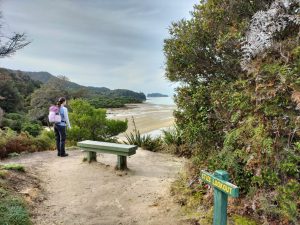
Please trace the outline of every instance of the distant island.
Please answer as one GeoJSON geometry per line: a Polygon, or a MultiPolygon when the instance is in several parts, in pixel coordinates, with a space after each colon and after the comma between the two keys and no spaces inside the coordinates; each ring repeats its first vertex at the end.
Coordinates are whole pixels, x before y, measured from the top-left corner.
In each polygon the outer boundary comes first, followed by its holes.
{"type": "Polygon", "coordinates": [[[168,97],[168,95],[166,95],[159,93],[151,93],[146,95],[148,96],[146,97],[168,97]]]}

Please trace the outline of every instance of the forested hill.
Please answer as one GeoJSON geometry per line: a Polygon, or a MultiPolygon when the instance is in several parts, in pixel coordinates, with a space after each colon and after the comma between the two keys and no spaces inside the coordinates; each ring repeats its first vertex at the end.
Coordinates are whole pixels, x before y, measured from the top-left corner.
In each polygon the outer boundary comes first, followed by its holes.
{"type": "Polygon", "coordinates": [[[0,68],[0,108],[6,111],[11,112],[22,110],[28,106],[30,100],[29,96],[38,88],[39,88],[42,83],[39,81],[32,80],[29,76],[25,75],[20,72],[12,72],[6,69],[0,68]]]}
{"type": "MultiPolygon", "coordinates": [[[[42,72],[44,71],[38,72],[34,72],[18,71],[10,70],[13,72],[19,72],[30,77],[31,79],[42,82],[43,83],[47,83],[49,80],[54,79],[60,79],[55,76],[47,72],[42,72]]],[[[77,88],[81,88],[85,86],[79,85],[79,84],[69,81],[66,82],[68,88],[72,88],[76,89],[77,88]]]]}
{"type": "MultiPolygon", "coordinates": [[[[103,87],[94,87],[88,86],[88,87],[66,80],[64,83],[65,87],[74,91],[79,91],[84,92],[89,96],[95,96],[99,95],[113,97],[123,97],[135,99],[142,101],[146,101],[146,97],[144,93],[139,93],[129,90],[125,89],[121,89],[111,90],[109,88],[103,87]]],[[[51,81],[51,82],[55,81],[57,82],[61,79],[47,72],[30,72],[17,70],[13,70],[2,68],[0,68],[1,74],[1,76],[12,77],[22,77],[23,80],[27,82],[27,81],[32,80],[29,82],[35,81],[40,84],[44,84],[51,81]]]]}
{"type": "Polygon", "coordinates": [[[146,95],[148,96],[146,97],[167,97],[169,96],[164,94],[158,93],[150,93],[146,95]]]}

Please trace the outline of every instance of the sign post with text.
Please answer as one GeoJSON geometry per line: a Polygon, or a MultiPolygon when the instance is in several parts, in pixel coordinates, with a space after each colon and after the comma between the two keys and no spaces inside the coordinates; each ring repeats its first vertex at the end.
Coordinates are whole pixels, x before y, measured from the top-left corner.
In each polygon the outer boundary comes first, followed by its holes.
{"type": "Polygon", "coordinates": [[[229,178],[229,176],[227,172],[222,170],[217,170],[212,174],[202,170],[200,175],[200,179],[214,187],[214,210],[213,225],[226,225],[227,223],[227,213],[228,195],[232,197],[238,197],[239,195],[239,188],[236,186],[228,182],[229,178]]]}

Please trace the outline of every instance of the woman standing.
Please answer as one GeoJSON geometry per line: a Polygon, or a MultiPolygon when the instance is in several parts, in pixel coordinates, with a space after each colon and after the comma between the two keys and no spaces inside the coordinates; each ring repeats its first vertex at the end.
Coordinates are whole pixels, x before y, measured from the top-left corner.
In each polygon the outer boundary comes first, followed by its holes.
{"type": "Polygon", "coordinates": [[[55,123],[54,128],[56,139],[56,143],[57,151],[58,151],[57,155],[61,157],[65,157],[69,155],[65,152],[66,128],[67,125],[69,129],[70,127],[71,129],[70,121],[69,123],[68,111],[66,107],[65,108],[66,103],[66,99],[64,97],[60,97],[57,103],[57,105],[59,108],[59,113],[61,116],[61,122],[57,123],[55,123]]]}

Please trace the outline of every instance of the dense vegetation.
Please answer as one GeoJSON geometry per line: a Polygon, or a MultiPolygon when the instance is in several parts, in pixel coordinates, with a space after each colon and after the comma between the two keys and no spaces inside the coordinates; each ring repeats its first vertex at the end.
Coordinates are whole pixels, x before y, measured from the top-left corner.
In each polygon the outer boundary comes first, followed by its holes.
{"type": "Polygon", "coordinates": [[[49,105],[55,103],[59,95],[60,96],[64,96],[69,99],[74,98],[84,98],[97,108],[108,108],[123,107],[128,103],[141,103],[146,100],[145,94],[123,89],[111,90],[107,88],[85,87],[69,81],[67,77],[61,76],[56,77],[46,72],[27,72],[17,71],[0,68],[0,107],[7,113],[23,112],[26,113],[29,111],[29,118],[40,121],[45,125],[47,120],[46,118],[49,105]]]}
{"type": "MultiPolygon", "coordinates": [[[[122,106],[127,103],[134,103],[138,102],[140,103],[146,100],[145,94],[140,92],[140,93],[135,92],[130,90],[123,89],[119,89],[111,90],[105,87],[94,87],[88,86],[88,87],[77,84],[68,80],[65,80],[64,85],[64,89],[70,90],[75,96],[84,97],[90,99],[98,98],[98,97],[102,98],[106,98],[105,104],[103,102],[104,108],[113,107],[119,107],[114,105],[114,100],[119,101],[119,98],[127,100],[120,106],[122,106]],[[108,105],[105,105],[106,102],[108,105]]],[[[60,82],[62,76],[56,77],[47,72],[27,72],[8,70],[15,73],[23,74],[27,76],[36,81],[42,82],[44,84],[51,82],[60,82]]]]}
{"type": "Polygon", "coordinates": [[[159,93],[150,93],[146,95],[148,96],[146,97],[168,97],[168,95],[166,95],[159,93]]]}
{"type": "MultiPolygon", "coordinates": [[[[231,176],[231,181],[240,187],[241,197],[230,204],[229,213],[250,216],[260,223],[289,224],[297,224],[300,218],[299,214],[300,190],[299,180],[300,148],[299,117],[300,90],[299,82],[300,78],[299,15],[300,5],[299,1],[284,1],[262,0],[247,1],[207,0],[195,6],[190,20],[182,20],[172,24],[169,30],[171,37],[165,40],[164,50],[166,58],[166,75],[169,80],[181,84],[176,91],[175,101],[178,107],[175,113],[176,121],[182,143],[177,147],[178,153],[191,157],[192,165],[186,179],[190,179],[199,173],[202,168],[212,172],[217,169],[227,170],[231,176]],[[254,49],[259,49],[258,54],[250,51],[254,49]]],[[[190,192],[190,198],[195,197],[195,193],[205,193],[198,196],[199,200],[208,199],[211,194],[203,186],[201,190],[190,192]]],[[[211,207],[211,200],[198,202],[194,207],[199,204],[211,207]]],[[[188,200],[182,200],[185,205],[188,200]]]]}
{"type": "Polygon", "coordinates": [[[108,108],[123,107],[128,103],[142,103],[146,98],[144,94],[122,89],[111,90],[107,88],[85,87],[69,81],[67,77],[61,76],[55,77],[48,73],[44,72],[33,73],[29,72],[15,71],[2,68],[0,70],[0,127],[8,126],[18,131],[22,130],[21,124],[22,124],[26,121],[27,125],[31,123],[38,129],[37,124],[48,125],[47,120],[48,109],[51,104],[54,104],[59,96],[64,96],[70,99],[82,98],[88,101],[96,108],[108,108]],[[20,114],[15,122],[11,120],[14,115],[8,115],[11,113],[16,113],[20,114]]]}

